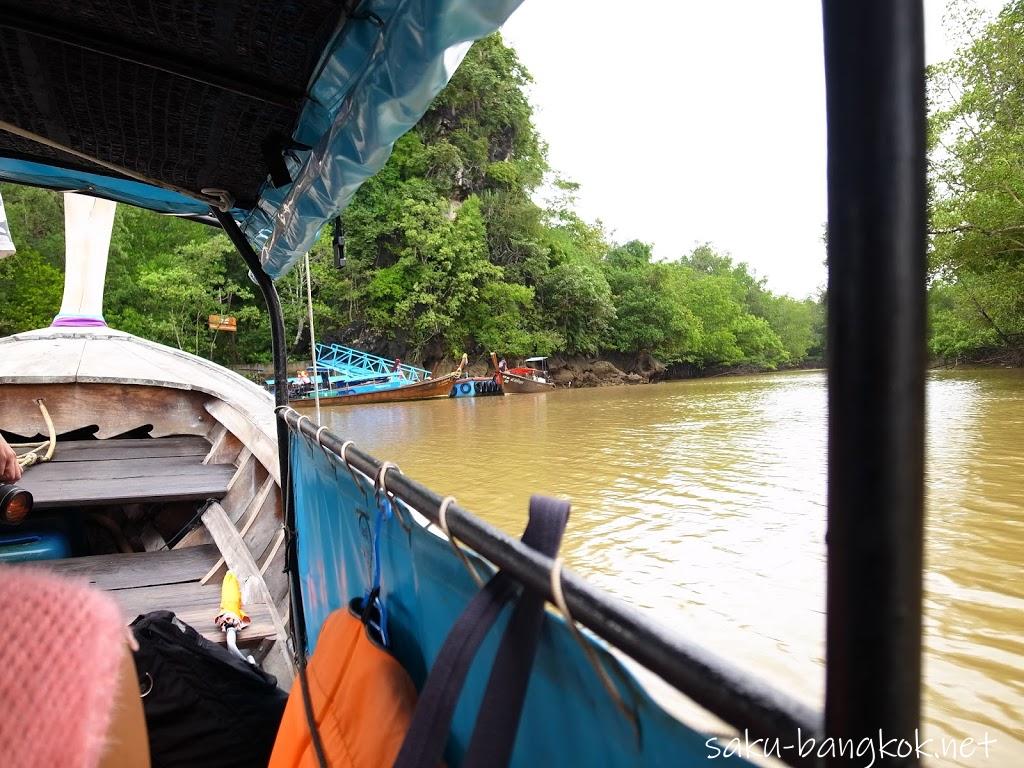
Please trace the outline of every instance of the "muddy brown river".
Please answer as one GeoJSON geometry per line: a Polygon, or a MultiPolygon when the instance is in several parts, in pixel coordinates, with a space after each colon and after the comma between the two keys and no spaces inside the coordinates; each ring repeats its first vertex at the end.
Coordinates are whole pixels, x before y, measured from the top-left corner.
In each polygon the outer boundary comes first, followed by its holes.
{"type": "MultiPolygon", "coordinates": [[[[817,707],[823,696],[825,577],[826,407],[825,376],[819,371],[525,395],[338,408],[325,412],[323,421],[373,454],[397,462],[404,471],[512,533],[521,532],[531,491],[572,498],[574,504],[563,552],[570,567],[732,661],[817,707]]],[[[1024,370],[971,370],[932,372],[928,380],[928,455],[925,599],[925,737],[994,740],[987,760],[981,751],[935,758],[931,766],[1024,766],[1024,370]]]]}

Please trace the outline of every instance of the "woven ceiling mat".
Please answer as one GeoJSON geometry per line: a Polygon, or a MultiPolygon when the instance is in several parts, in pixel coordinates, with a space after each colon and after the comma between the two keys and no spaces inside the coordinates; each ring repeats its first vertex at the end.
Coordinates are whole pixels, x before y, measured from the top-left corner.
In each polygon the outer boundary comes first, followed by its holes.
{"type": "MultiPolygon", "coordinates": [[[[195,192],[209,187],[229,190],[239,204],[251,208],[268,173],[264,147],[277,145],[292,133],[302,105],[302,97],[325,46],[343,16],[340,0],[206,0],[77,0],[71,3],[37,0],[30,4],[0,0],[0,114],[5,120],[54,142],[154,180],[195,192]]],[[[79,158],[0,132],[0,154],[88,170],[100,170],[79,158]]]]}

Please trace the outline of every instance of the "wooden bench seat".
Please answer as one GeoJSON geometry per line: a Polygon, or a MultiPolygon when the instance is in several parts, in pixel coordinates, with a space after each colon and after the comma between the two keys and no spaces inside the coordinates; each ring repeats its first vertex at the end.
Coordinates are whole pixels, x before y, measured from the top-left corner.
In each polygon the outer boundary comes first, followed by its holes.
{"type": "Polygon", "coordinates": [[[59,441],[52,461],[32,466],[26,471],[20,484],[33,494],[36,508],[75,507],[118,504],[201,500],[225,497],[236,468],[231,464],[202,464],[210,445],[203,437],[190,436],[153,439],[59,441]]]}
{"type": "Polygon", "coordinates": [[[204,437],[192,435],[160,438],[120,439],[68,441],[58,441],[58,446],[50,462],[62,462],[96,460],[195,456],[200,463],[210,448],[210,443],[204,437]]]}
{"type": "Polygon", "coordinates": [[[100,589],[111,591],[141,587],[148,587],[179,583],[198,582],[219,558],[219,551],[214,543],[191,547],[158,551],[87,556],[37,562],[25,564],[42,566],[66,576],[82,579],[100,589]]]}
{"type": "MultiPolygon", "coordinates": [[[[170,610],[210,640],[225,643],[224,635],[213,623],[220,606],[220,583],[203,585],[198,582],[220,557],[217,547],[212,544],[165,551],[90,556],[25,564],[50,569],[60,574],[83,579],[110,594],[119,604],[127,625],[139,615],[155,610],[170,610]]],[[[262,640],[276,637],[268,606],[260,602],[244,606],[253,623],[238,635],[239,645],[255,645],[262,640]]]]}

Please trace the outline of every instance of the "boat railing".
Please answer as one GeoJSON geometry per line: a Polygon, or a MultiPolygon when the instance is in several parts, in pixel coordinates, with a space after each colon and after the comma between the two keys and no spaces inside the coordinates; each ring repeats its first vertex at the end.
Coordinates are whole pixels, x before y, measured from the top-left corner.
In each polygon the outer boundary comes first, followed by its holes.
{"type": "Polygon", "coordinates": [[[316,343],[317,366],[337,372],[350,379],[368,379],[399,372],[403,378],[411,382],[420,381],[431,378],[431,372],[425,369],[405,364],[396,365],[396,361],[356,349],[337,344],[328,344],[316,343]]]}
{"type": "MultiPolygon", "coordinates": [[[[722,658],[658,624],[651,617],[589,583],[565,567],[561,572],[562,592],[572,617],[579,623],[727,723],[763,738],[786,736],[820,739],[823,731],[823,715],[784,692],[754,678],[722,658]]],[[[445,516],[449,533],[500,569],[555,603],[551,574],[556,562],[493,526],[456,503],[447,504],[445,516]]],[[[290,408],[280,408],[277,415],[284,427],[340,457],[351,468],[370,478],[380,477],[385,463],[290,408]]],[[[440,527],[441,495],[397,471],[386,475],[386,492],[440,527]]],[[[793,766],[816,765],[815,755],[787,757],[793,766]]]]}

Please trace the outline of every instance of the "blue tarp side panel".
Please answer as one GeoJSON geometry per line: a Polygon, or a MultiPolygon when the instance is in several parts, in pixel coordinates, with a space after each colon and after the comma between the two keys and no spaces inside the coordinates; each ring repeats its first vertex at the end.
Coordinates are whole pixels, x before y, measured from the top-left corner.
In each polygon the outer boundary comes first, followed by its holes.
{"type": "Polygon", "coordinates": [[[293,153],[289,167],[294,183],[278,189],[265,185],[258,206],[240,223],[249,240],[260,250],[266,271],[278,279],[312,247],[323,225],[345,208],[360,185],[384,166],[396,140],[415,125],[453,74],[471,42],[497,30],[522,0],[370,0],[363,2],[332,44],[321,71],[312,84],[309,99],[292,138],[313,150],[293,153]]]}
{"type": "MultiPolygon", "coordinates": [[[[515,768],[534,768],[545,765],[706,767],[710,751],[706,745],[708,737],[681,724],[656,704],[598,639],[592,640],[603,661],[638,714],[640,737],[609,697],[585,655],[559,616],[547,613],[512,760],[515,768]]],[[[290,455],[298,531],[299,568],[311,649],[315,653],[320,626],[331,611],[345,607],[351,598],[363,596],[371,578],[371,533],[376,514],[372,484],[356,472],[355,477],[306,437],[292,434],[290,455]]],[[[382,565],[381,594],[387,606],[392,650],[420,688],[451,626],[478,588],[444,539],[414,523],[407,530],[396,516],[383,525],[380,544],[382,565]]],[[[446,756],[448,766],[458,766],[470,737],[494,656],[510,610],[506,611],[482,647],[468,677],[456,714],[446,756]]],[[[479,569],[487,566],[474,557],[479,569]]],[[[729,764],[748,765],[738,760],[729,764]]]]}
{"type": "Polygon", "coordinates": [[[0,181],[8,181],[67,191],[75,191],[147,208],[163,213],[178,214],[208,214],[210,209],[207,204],[181,194],[137,181],[111,177],[76,170],[64,169],[34,162],[0,157],[0,181]]]}

